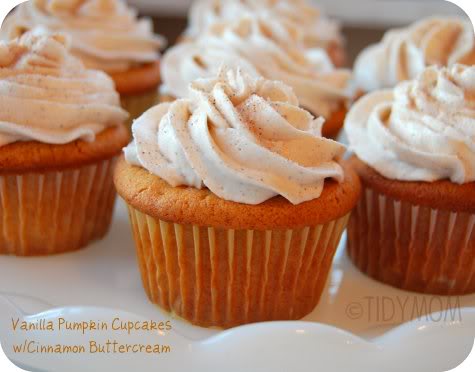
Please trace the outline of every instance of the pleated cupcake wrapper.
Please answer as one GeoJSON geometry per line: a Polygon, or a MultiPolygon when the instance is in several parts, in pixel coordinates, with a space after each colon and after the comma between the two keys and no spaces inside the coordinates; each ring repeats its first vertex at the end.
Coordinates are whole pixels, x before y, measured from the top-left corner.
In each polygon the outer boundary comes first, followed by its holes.
{"type": "Polygon", "coordinates": [[[133,120],[139,117],[147,110],[158,103],[159,103],[159,95],[157,88],[142,94],[130,95],[121,95],[121,104],[124,109],[129,112],[130,116],[128,121],[126,124],[130,127],[132,124],[133,120]]]}
{"type": "Polygon", "coordinates": [[[226,328],[242,324],[261,321],[299,319],[311,312],[318,303],[331,267],[334,254],[347,223],[349,215],[327,224],[294,230],[264,231],[242,230],[229,230],[170,223],[155,219],[129,206],[129,212],[136,244],[138,260],[145,290],[150,300],[166,310],[196,325],[226,328]]]}
{"type": "Polygon", "coordinates": [[[112,180],[112,173],[115,159],[109,159],[95,164],[69,170],[39,173],[31,173],[16,175],[0,175],[0,254],[12,254],[21,256],[53,254],[76,250],[84,246],[92,240],[103,237],[107,233],[111,220],[115,196],[115,191],[112,180]]]}
{"type": "Polygon", "coordinates": [[[367,187],[350,220],[348,228],[348,250],[350,258],[360,270],[375,279],[399,288],[424,293],[444,295],[461,295],[475,292],[475,214],[460,213],[434,209],[392,199],[367,187]]]}

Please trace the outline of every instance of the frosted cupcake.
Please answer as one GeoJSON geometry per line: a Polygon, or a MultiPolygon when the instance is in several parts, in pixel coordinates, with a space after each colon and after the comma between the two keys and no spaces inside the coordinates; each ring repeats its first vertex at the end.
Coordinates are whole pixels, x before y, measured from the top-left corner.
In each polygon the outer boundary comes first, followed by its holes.
{"type": "Polygon", "coordinates": [[[257,15],[292,26],[298,33],[298,41],[305,48],[324,48],[335,65],[341,67],[345,64],[346,58],[344,40],[338,22],[327,18],[317,7],[305,0],[285,0],[281,1],[269,0],[259,1],[243,0],[199,0],[194,2],[190,10],[188,19],[189,23],[184,39],[195,39],[205,32],[212,25],[222,22],[231,22],[243,16],[257,15]]]}
{"type": "Polygon", "coordinates": [[[235,69],[225,70],[216,77],[192,82],[187,98],[159,105],[144,113],[133,125],[133,142],[125,149],[125,158],[119,162],[114,177],[118,192],[128,205],[144,287],[151,301],[197,325],[227,327],[253,322],[271,320],[298,319],[306,315],[317,305],[325,284],[334,254],[350,213],[360,194],[359,180],[351,169],[338,160],[345,150],[342,144],[321,137],[322,119],[315,119],[307,112],[299,108],[298,101],[290,88],[281,83],[253,77],[235,69]]]}
{"type": "Polygon", "coordinates": [[[465,19],[444,17],[424,19],[405,28],[391,30],[386,33],[380,43],[368,47],[362,51],[355,62],[354,73],[356,84],[361,92],[368,92],[380,89],[392,88],[400,82],[414,79],[429,65],[448,66],[457,63],[471,65],[475,64],[475,44],[474,33],[471,23],[465,19]]]}
{"type": "Polygon", "coordinates": [[[416,80],[401,83],[392,91],[379,91],[368,95],[357,102],[348,114],[345,125],[351,147],[357,155],[351,161],[361,178],[364,189],[363,196],[351,218],[348,230],[348,248],[351,259],[364,272],[376,279],[402,289],[444,295],[475,293],[475,67],[456,64],[449,68],[428,67],[416,80]]]}
{"type": "Polygon", "coordinates": [[[149,19],[138,19],[136,11],[129,7],[123,0],[31,0],[22,4],[5,20],[1,30],[2,38],[7,39],[15,38],[27,30],[40,26],[54,32],[59,31],[69,34],[72,39],[71,51],[76,56],[80,58],[87,67],[104,71],[112,77],[120,94],[123,107],[129,111],[131,119],[135,118],[157,101],[157,87],[160,81],[159,52],[160,48],[164,46],[163,38],[153,33],[153,25],[149,19]]]}
{"type": "Polygon", "coordinates": [[[185,97],[187,93],[187,87],[194,79],[215,76],[223,60],[234,66],[241,66],[251,74],[259,74],[268,79],[282,81],[292,87],[302,106],[317,116],[323,116],[326,120],[323,130],[323,136],[335,137],[343,125],[347,102],[350,97],[350,72],[343,69],[336,69],[323,49],[306,50],[298,46],[296,40],[297,30],[291,26],[257,16],[247,16],[232,22],[215,24],[209,28],[207,32],[195,40],[181,43],[168,50],[163,59],[161,71],[163,84],[161,88],[166,100],[185,97]]]}
{"type": "Polygon", "coordinates": [[[120,107],[119,96],[110,77],[99,71],[86,69],[80,61],[68,54],[68,42],[65,36],[28,33],[8,43],[0,42],[0,199],[2,204],[0,210],[0,254],[41,255],[71,251],[84,246],[90,241],[104,236],[110,224],[115,195],[112,179],[112,170],[115,160],[128,140],[128,133],[123,123],[129,115],[120,107]]]}

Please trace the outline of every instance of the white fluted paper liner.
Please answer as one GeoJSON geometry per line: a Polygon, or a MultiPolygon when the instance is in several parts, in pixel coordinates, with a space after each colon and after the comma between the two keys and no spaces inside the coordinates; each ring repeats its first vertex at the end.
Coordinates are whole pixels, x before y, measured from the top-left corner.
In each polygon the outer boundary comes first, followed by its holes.
{"type": "Polygon", "coordinates": [[[0,253],[17,255],[21,256],[54,254],[79,249],[92,240],[103,237],[108,230],[111,220],[116,192],[113,185],[112,174],[115,159],[109,159],[97,163],[73,169],[40,173],[30,173],[14,175],[0,175],[0,253]]]}
{"type": "Polygon", "coordinates": [[[348,230],[348,250],[350,258],[361,271],[378,280],[399,288],[418,292],[445,295],[461,295],[475,292],[475,214],[453,212],[415,205],[402,201],[392,199],[367,187],[350,220],[348,230]]]}
{"type": "Polygon", "coordinates": [[[299,319],[311,312],[318,303],[331,267],[334,254],[349,217],[348,215],[324,225],[293,230],[275,231],[229,230],[170,223],[152,218],[129,206],[129,212],[135,240],[139,265],[145,290],[150,300],[170,312],[195,324],[203,326],[229,327],[258,321],[299,319]]]}

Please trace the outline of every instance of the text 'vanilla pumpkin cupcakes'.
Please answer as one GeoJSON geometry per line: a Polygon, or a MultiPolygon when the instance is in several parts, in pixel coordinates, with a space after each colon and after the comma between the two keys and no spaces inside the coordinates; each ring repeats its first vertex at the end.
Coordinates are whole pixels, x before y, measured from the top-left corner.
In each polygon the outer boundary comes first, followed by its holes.
{"type": "Polygon", "coordinates": [[[165,97],[161,101],[185,97],[189,83],[195,79],[215,76],[223,62],[232,66],[239,66],[254,75],[258,74],[268,79],[281,81],[292,87],[302,107],[316,116],[324,116],[323,136],[335,138],[343,125],[347,104],[351,97],[350,74],[348,70],[335,68],[324,49],[304,49],[298,42],[298,31],[291,25],[257,15],[243,17],[230,21],[214,24],[196,39],[181,43],[169,49],[164,55],[161,68],[162,80],[161,91],[165,97]]]}
{"type": "Polygon", "coordinates": [[[211,26],[217,23],[233,21],[240,17],[257,15],[280,22],[290,26],[295,30],[296,36],[295,42],[300,43],[305,49],[322,48],[327,52],[334,65],[338,67],[343,67],[346,61],[345,42],[338,22],[325,16],[314,4],[306,0],[282,0],[278,1],[272,0],[195,0],[190,9],[188,19],[189,23],[182,40],[195,39],[205,32],[211,26]]]}
{"type": "Polygon", "coordinates": [[[448,66],[458,63],[469,65],[475,64],[475,37],[472,25],[468,19],[453,17],[435,17],[421,20],[407,27],[389,30],[380,42],[364,49],[357,58],[354,69],[355,84],[361,95],[365,93],[380,89],[392,88],[402,81],[415,79],[429,65],[448,66]]]}
{"type": "Polygon", "coordinates": [[[299,108],[298,101],[290,88],[281,83],[253,77],[237,69],[223,69],[217,77],[192,82],[187,98],[159,105],[144,113],[133,125],[133,142],[125,149],[125,158],[118,163],[114,178],[118,192],[128,205],[144,287],[151,301],[197,325],[227,327],[253,322],[280,319],[298,319],[309,313],[318,303],[330,269],[333,257],[351,210],[356,205],[360,192],[359,180],[350,167],[337,161],[344,151],[344,146],[321,136],[322,119],[315,120],[309,113],[299,108]]]}
{"type": "Polygon", "coordinates": [[[475,66],[456,65],[449,68],[428,67],[416,80],[401,83],[392,91],[381,91],[370,94],[359,100],[349,112],[345,124],[351,148],[357,154],[351,161],[363,183],[363,197],[352,215],[348,229],[348,251],[352,260],[361,270],[377,280],[406,290],[445,295],[475,293],[475,66]]]}
{"type": "Polygon", "coordinates": [[[72,41],[71,50],[73,54],[81,59],[86,67],[104,71],[112,77],[121,96],[122,105],[130,114],[131,121],[158,101],[157,88],[160,81],[159,51],[165,44],[163,37],[154,34],[152,22],[145,18],[138,19],[136,10],[132,9],[122,0],[29,0],[22,4],[7,18],[2,26],[1,34],[3,39],[12,39],[31,29],[42,27],[55,32],[62,32],[70,35],[72,41]]]}
{"type": "Polygon", "coordinates": [[[119,95],[114,89],[113,81],[103,72],[86,69],[79,60],[68,54],[68,40],[66,36],[57,34],[51,35],[36,32],[26,34],[8,43],[0,42],[0,254],[39,255],[58,253],[78,249],[94,239],[101,238],[107,232],[111,219],[115,195],[112,179],[113,164],[129,137],[123,123],[129,115],[120,107],[119,95]]]}

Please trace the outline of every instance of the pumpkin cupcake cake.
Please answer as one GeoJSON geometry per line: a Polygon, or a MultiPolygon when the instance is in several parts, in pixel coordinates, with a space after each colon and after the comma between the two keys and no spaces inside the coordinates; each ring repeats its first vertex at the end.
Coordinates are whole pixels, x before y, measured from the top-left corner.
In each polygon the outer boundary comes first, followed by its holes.
{"type": "Polygon", "coordinates": [[[248,73],[261,75],[267,79],[282,81],[293,89],[302,107],[316,116],[321,116],[326,119],[323,129],[323,136],[335,138],[343,125],[347,104],[351,97],[350,79],[351,75],[348,70],[335,68],[324,49],[307,50],[299,46],[297,31],[292,25],[255,15],[245,16],[235,20],[212,25],[206,32],[194,40],[178,44],[167,51],[164,55],[161,68],[162,80],[161,93],[163,102],[186,96],[189,83],[195,79],[215,76],[223,60],[233,66],[242,66],[248,73]]]}
{"type": "Polygon", "coordinates": [[[182,40],[196,39],[214,24],[222,22],[229,22],[246,15],[259,15],[265,18],[272,19],[292,26],[298,34],[298,42],[306,49],[322,48],[327,52],[334,65],[338,67],[343,67],[346,61],[345,42],[338,22],[325,16],[322,11],[306,0],[282,0],[278,1],[272,0],[195,0],[190,9],[188,19],[189,23],[182,40]]]}
{"type": "Polygon", "coordinates": [[[0,41],[0,254],[29,255],[43,255],[71,251],[82,247],[92,240],[104,237],[110,224],[115,196],[112,178],[113,165],[122,148],[128,141],[128,133],[123,123],[129,115],[120,107],[119,96],[110,77],[102,72],[86,69],[80,61],[68,53],[68,38],[59,34],[50,35],[36,32],[28,33],[8,43],[0,41]]]}
{"type": "Polygon", "coordinates": [[[444,66],[449,66],[456,63],[471,65],[475,64],[475,38],[473,28],[469,20],[455,17],[439,17],[423,19],[407,27],[388,31],[379,43],[369,46],[360,53],[355,63],[354,70],[355,84],[361,95],[371,91],[395,87],[400,82],[415,79],[427,67],[431,65],[444,66]]]}
{"type": "Polygon", "coordinates": [[[399,288],[419,292],[443,295],[461,295],[475,292],[475,67],[456,64],[448,68],[428,67],[416,80],[401,83],[392,91],[379,91],[361,98],[349,112],[345,125],[351,148],[356,154],[351,161],[363,184],[363,196],[351,218],[348,230],[348,252],[355,265],[373,278],[399,288]]]}
{"type": "Polygon", "coordinates": [[[73,54],[81,59],[86,67],[104,71],[112,77],[120,94],[123,107],[129,112],[131,121],[158,101],[157,87],[160,81],[159,50],[165,46],[164,38],[154,34],[152,22],[147,18],[138,19],[136,11],[130,7],[122,0],[29,0],[22,4],[7,18],[2,26],[1,33],[3,39],[16,38],[26,31],[40,26],[54,32],[61,32],[69,34],[72,40],[71,50],[73,54]]]}
{"type": "Polygon", "coordinates": [[[253,77],[237,69],[224,69],[214,78],[198,80],[192,83],[187,98],[161,104],[144,113],[133,125],[133,141],[125,150],[125,157],[119,161],[114,177],[118,192],[128,205],[144,287],[151,301],[196,325],[226,327],[258,321],[299,319],[313,310],[321,296],[337,246],[350,214],[360,195],[360,182],[351,168],[339,160],[345,149],[343,145],[321,136],[322,119],[316,119],[299,107],[298,100],[290,88],[281,83],[253,77]]]}

